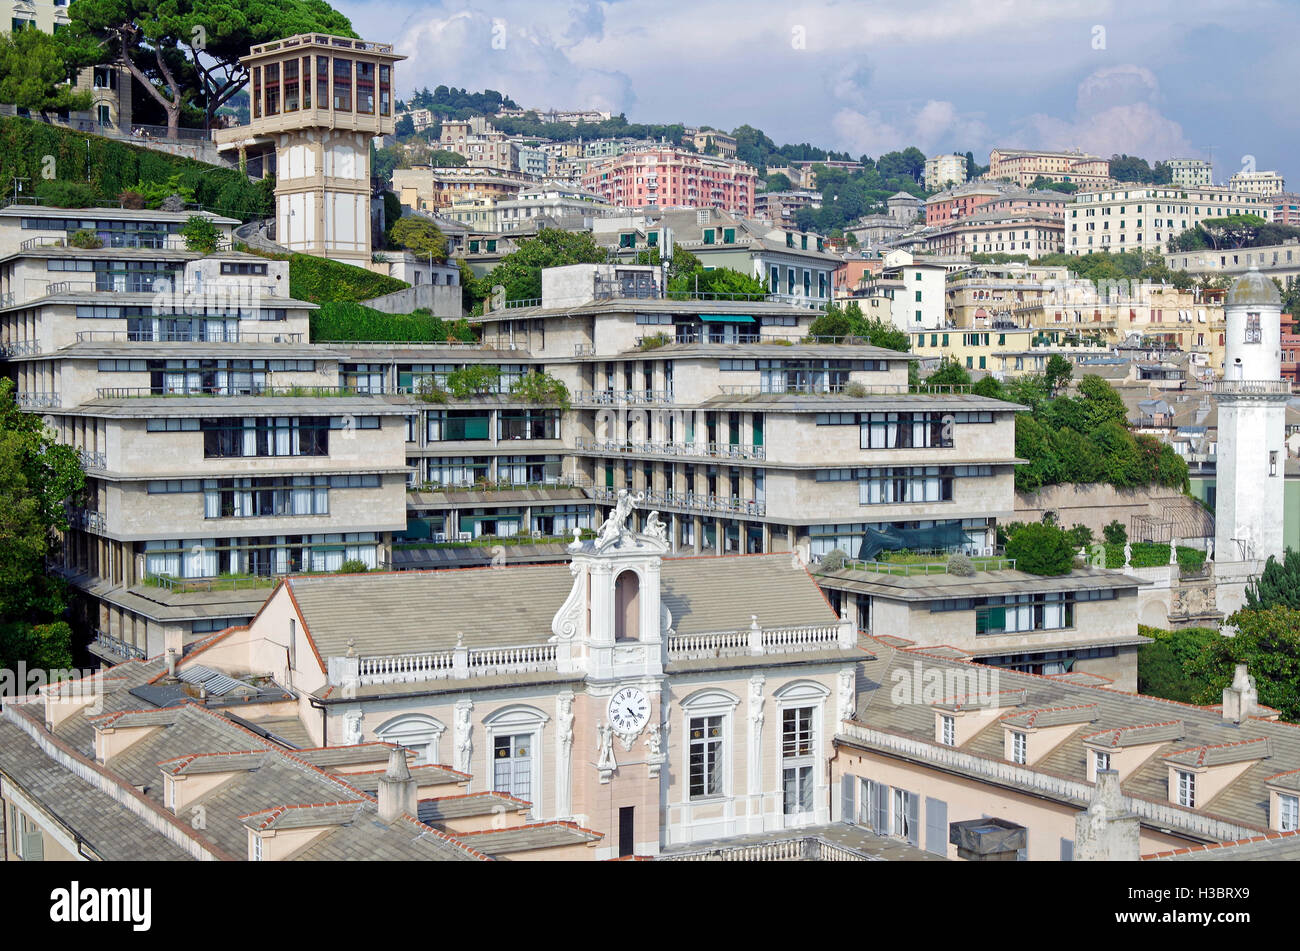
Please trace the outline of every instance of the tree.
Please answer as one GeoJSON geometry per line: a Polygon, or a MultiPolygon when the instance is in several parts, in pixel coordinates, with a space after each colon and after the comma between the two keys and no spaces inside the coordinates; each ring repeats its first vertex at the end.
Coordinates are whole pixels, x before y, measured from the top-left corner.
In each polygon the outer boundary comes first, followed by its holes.
{"type": "Polygon", "coordinates": [[[414,135],[415,131],[413,119],[409,114],[402,114],[395,122],[394,134],[399,140],[414,135]]]}
{"type": "Polygon", "coordinates": [[[41,417],[19,411],[14,398],[15,384],[9,379],[0,379],[0,668],[11,668],[21,661],[40,666],[70,666],[70,657],[61,664],[70,643],[70,632],[66,624],[55,620],[67,607],[67,583],[44,569],[45,559],[57,550],[57,533],[70,528],[64,502],[78,503],[86,481],[76,451],[70,446],[57,443],[41,417]]]}
{"type": "Polygon", "coordinates": [[[783,173],[776,173],[767,175],[765,192],[781,192],[791,190],[792,184],[789,178],[783,173]]]}
{"type": "Polygon", "coordinates": [[[680,273],[669,281],[668,296],[674,299],[686,299],[697,293],[705,299],[726,300],[763,300],[769,291],[765,282],[750,275],[727,268],[715,268],[706,271],[702,266],[692,271],[680,273]]]}
{"type": "Polygon", "coordinates": [[[410,251],[421,258],[431,258],[438,263],[446,263],[448,254],[448,242],[441,230],[429,219],[421,215],[409,215],[398,219],[390,233],[391,242],[410,251]]]}
{"type": "Polygon", "coordinates": [[[1017,570],[1039,575],[1060,575],[1068,573],[1073,565],[1074,552],[1067,533],[1053,525],[1038,523],[1025,525],[1011,535],[1006,544],[1006,557],[1015,559],[1017,570]]]}
{"type": "Polygon", "coordinates": [[[809,328],[809,337],[824,342],[858,338],[873,346],[904,352],[910,351],[910,338],[906,332],[875,317],[865,318],[858,301],[850,301],[844,309],[833,303],[828,304],[827,310],[812,321],[809,328]]]}
{"type": "Polygon", "coordinates": [[[180,233],[185,240],[188,250],[204,254],[213,254],[217,249],[221,234],[208,218],[194,214],[188,218],[184,226],[180,229],[180,233]]]}
{"type": "Polygon", "coordinates": [[[1124,545],[1127,541],[1127,532],[1125,527],[1119,520],[1112,520],[1112,522],[1103,527],[1103,536],[1106,543],[1112,545],[1124,545]]]}
{"type": "Polygon", "coordinates": [[[1215,641],[1224,639],[1216,630],[1201,628],[1168,631],[1142,626],[1138,629],[1141,635],[1152,638],[1154,642],[1139,647],[1137,659],[1138,693],[1186,703],[1195,703],[1208,684],[1201,678],[1191,674],[1189,670],[1192,662],[1215,641]]]}
{"type": "Polygon", "coordinates": [[[1230,684],[1237,664],[1246,664],[1256,681],[1260,704],[1278,709],[1283,719],[1293,722],[1300,720],[1300,611],[1278,604],[1268,608],[1239,611],[1227,620],[1237,629],[1234,637],[1219,637],[1209,642],[1187,665],[1189,675],[1204,679],[1205,685],[1196,701],[1206,705],[1220,702],[1223,688],[1230,684]]]}
{"type": "Polygon", "coordinates": [[[169,138],[175,139],[183,106],[189,103],[202,104],[207,129],[217,110],[248,83],[248,71],[241,61],[253,45],[304,33],[322,33],[356,38],[348,19],[321,0],[170,0],[162,5],[153,0],[80,0],[69,8],[70,24],[65,40],[80,64],[123,63],[166,112],[169,138]]]}
{"type": "Polygon", "coordinates": [[[66,47],[56,38],[35,28],[24,28],[9,34],[0,34],[0,101],[39,113],[45,120],[50,110],[82,111],[91,108],[92,94],[88,91],[78,91],[64,82],[75,75],[76,63],[66,47]]]}
{"type": "Polygon", "coordinates": [[[957,359],[946,355],[941,361],[940,366],[924,381],[926,385],[961,386],[968,386],[971,382],[970,375],[957,359]]]}
{"type": "Polygon", "coordinates": [[[541,299],[541,269],[580,263],[604,263],[607,259],[606,250],[595,242],[591,234],[584,232],[572,232],[543,228],[535,238],[522,241],[516,251],[506,255],[494,269],[476,282],[480,295],[486,297],[497,284],[505,288],[505,300],[541,299]]]}
{"type": "Polygon", "coordinates": [[[1266,610],[1279,605],[1300,612],[1300,552],[1289,548],[1285,552],[1283,560],[1279,562],[1274,555],[1270,555],[1259,578],[1246,587],[1247,610],[1266,610]]]}
{"type": "Polygon", "coordinates": [[[495,389],[499,383],[500,371],[498,367],[486,364],[471,364],[450,372],[447,376],[447,388],[454,399],[463,400],[475,395],[482,395],[495,389]]]}
{"type": "Polygon", "coordinates": [[[1127,418],[1127,410],[1122,398],[1110,383],[1103,378],[1095,375],[1085,375],[1078,384],[1078,391],[1084,403],[1081,432],[1088,433],[1111,421],[1124,424],[1127,418]]]}
{"type": "Polygon", "coordinates": [[[1053,354],[1049,359],[1046,367],[1045,376],[1049,392],[1054,394],[1061,388],[1067,385],[1072,377],[1073,367],[1071,363],[1059,354],[1053,354]]]}

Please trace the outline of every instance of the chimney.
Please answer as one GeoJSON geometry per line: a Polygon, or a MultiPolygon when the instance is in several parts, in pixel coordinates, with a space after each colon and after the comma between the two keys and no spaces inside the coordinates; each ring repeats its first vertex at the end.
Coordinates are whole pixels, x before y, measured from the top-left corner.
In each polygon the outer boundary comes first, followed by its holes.
{"type": "Polygon", "coordinates": [[[1137,861],[1140,855],[1139,818],[1125,808],[1117,770],[1098,770],[1093,799],[1087,810],[1076,816],[1074,858],[1078,861],[1137,861]]]}
{"type": "Polygon", "coordinates": [[[184,635],[182,629],[174,624],[164,628],[164,655],[167,660],[169,672],[173,677],[175,674],[175,666],[183,656],[184,650],[184,635]]]}
{"type": "Polygon", "coordinates": [[[390,823],[405,813],[415,818],[418,814],[417,797],[417,782],[411,775],[406,760],[406,751],[404,747],[398,746],[391,751],[387,770],[379,782],[378,795],[378,812],[381,820],[390,823]]]}
{"type": "Polygon", "coordinates": [[[1236,664],[1232,685],[1224,688],[1222,696],[1223,718],[1225,722],[1239,723],[1258,711],[1258,695],[1255,680],[1248,672],[1248,666],[1244,664],[1236,664]]]}

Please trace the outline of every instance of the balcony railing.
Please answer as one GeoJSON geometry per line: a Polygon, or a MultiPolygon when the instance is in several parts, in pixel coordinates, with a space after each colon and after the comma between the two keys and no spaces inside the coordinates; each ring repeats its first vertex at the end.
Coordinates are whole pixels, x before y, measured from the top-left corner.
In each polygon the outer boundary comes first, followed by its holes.
{"type": "Polygon", "coordinates": [[[724,843],[711,848],[661,853],[658,858],[663,861],[731,861],[754,862],[793,861],[873,861],[872,857],[864,853],[829,841],[818,835],[806,835],[789,839],[728,845],[724,843]]]}
{"type": "Polygon", "coordinates": [[[664,405],[673,403],[673,390],[641,390],[609,389],[607,390],[579,390],[572,393],[571,400],[575,405],[664,405]]]}
{"type": "Polygon", "coordinates": [[[60,395],[56,392],[26,392],[17,394],[16,400],[19,407],[28,409],[57,407],[61,405],[60,395]]]}
{"type": "MultiPolygon", "coordinates": [[[[124,248],[150,250],[187,250],[187,243],[183,236],[173,233],[138,233],[118,234],[110,232],[101,232],[97,235],[103,243],[103,249],[124,248]]],[[[28,251],[44,248],[63,248],[74,247],[67,238],[48,236],[40,236],[27,239],[20,244],[21,250],[28,251]]]]}
{"type": "Polygon", "coordinates": [[[69,515],[69,521],[72,526],[92,533],[103,534],[106,530],[106,521],[102,512],[82,509],[75,509],[69,515]]]}
{"type": "Polygon", "coordinates": [[[752,460],[765,460],[765,447],[761,445],[717,443],[663,443],[659,442],[637,443],[610,441],[577,437],[575,444],[576,449],[602,453],[651,454],[678,457],[699,457],[752,460]]]}
{"type": "Polygon", "coordinates": [[[780,386],[772,383],[756,384],[722,384],[719,388],[723,395],[778,394],[790,393],[820,395],[837,394],[852,396],[901,395],[961,395],[971,393],[971,384],[865,384],[851,381],[846,383],[793,382],[780,386]]]}
{"type": "Polygon", "coordinates": [[[1290,395],[1292,386],[1290,381],[1284,380],[1220,380],[1212,383],[1212,392],[1217,395],[1265,396],[1283,395],[1290,395]]]}
{"type": "Polygon", "coordinates": [[[96,388],[96,396],[100,399],[147,398],[204,398],[269,397],[301,398],[364,397],[383,394],[384,389],[377,387],[359,389],[345,386],[254,386],[230,388],[211,387],[180,390],[164,387],[118,387],[96,388]]]}
{"type": "MultiPolygon", "coordinates": [[[[683,509],[700,512],[743,515],[763,518],[766,514],[765,501],[711,495],[706,493],[668,491],[664,492],[650,490],[645,492],[641,507],[648,508],[656,506],[683,509]]],[[[596,501],[613,503],[617,501],[617,489],[601,487],[593,490],[593,496],[596,501]]]]}
{"type": "Polygon", "coordinates": [[[6,343],[0,344],[0,357],[10,357],[36,354],[41,352],[39,340],[29,340],[10,343],[6,343]]]}
{"type": "Polygon", "coordinates": [[[76,342],[138,342],[157,343],[164,342],[243,343],[278,343],[297,344],[302,342],[303,334],[299,332],[247,332],[236,330],[222,331],[211,334],[200,328],[188,330],[155,331],[148,330],[114,331],[108,330],[76,332],[76,342]]]}
{"type": "Polygon", "coordinates": [[[449,650],[408,654],[362,657],[358,659],[359,685],[403,683],[445,679],[463,679],[541,671],[557,670],[557,648],[555,644],[544,643],[511,647],[469,649],[462,646],[449,650]]]}
{"type": "Polygon", "coordinates": [[[763,629],[756,622],[749,629],[730,631],[674,635],[669,638],[668,653],[670,660],[686,660],[710,658],[783,654],[851,647],[857,637],[848,630],[841,630],[841,625],[809,626],[763,629]]]}
{"type": "Polygon", "coordinates": [[[82,448],[77,450],[79,460],[83,468],[88,469],[106,469],[106,454],[102,451],[95,451],[82,448]]]}
{"type": "Polygon", "coordinates": [[[93,644],[116,655],[128,659],[137,659],[144,660],[147,656],[146,651],[120,638],[115,637],[96,629],[93,644]]]}

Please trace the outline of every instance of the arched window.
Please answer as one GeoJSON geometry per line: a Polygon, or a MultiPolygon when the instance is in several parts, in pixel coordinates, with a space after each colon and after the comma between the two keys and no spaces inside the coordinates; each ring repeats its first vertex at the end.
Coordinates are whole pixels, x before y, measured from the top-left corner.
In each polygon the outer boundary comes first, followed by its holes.
{"type": "Polygon", "coordinates": [[[640,618],[639,575],[633,570],[626,570],[618,575],[615,584],[615,641],[640,640],[640,618]]]}
{"type": "Polygon", "coordinates": [[[532,817],[542,818],[541,804],[542,796],[543,728],[549,717],[534,707],[523,705],[511,705],[489,715],[483,722],[487,736],[486,751],[489,762],[488,775],[491,789],[509,794],[532,804],[532,817]]]}
{"type": "Polygon", "coordinates": [[[439,763],[438,750],[439,741],[446,727],[435,718],[417,714],[407,714],[395,718],[377,728],[375,732],[377,738],[385,742],[396,743],[416,751],[417,755],[416,763],[421,764],[439,763]]]}

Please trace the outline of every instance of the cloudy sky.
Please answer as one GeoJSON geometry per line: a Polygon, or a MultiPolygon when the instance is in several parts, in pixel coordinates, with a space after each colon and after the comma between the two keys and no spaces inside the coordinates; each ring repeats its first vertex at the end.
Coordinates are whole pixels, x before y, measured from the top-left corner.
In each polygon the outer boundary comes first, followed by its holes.
{"type": "Polygon", "coordinates": [[[1106,156],[1120,151],[1154,160],[1174,156],[1212,157],[1223,180],[1252,155],[1258,168],[1300,175],[1294,159],[1300,140],[1300,99],[1297,95],[1295,37],[1300,34],[1300,4],[1292,0],[938,0],[655,0],[496,0],[488,3],[406,0],[333,0],[364,38],[392,42],[410,58],[398,67],[399,96],[423,85],[497,89],[526,107],[597,108],[626,113],[630,121],[705,124],[729,130],[745,122],[765,130],[778,144],[804,141],[861,155],[916,145],[927,154],[972,148],[983,163],[991,146],[1078,147],[1106,156]]]}

